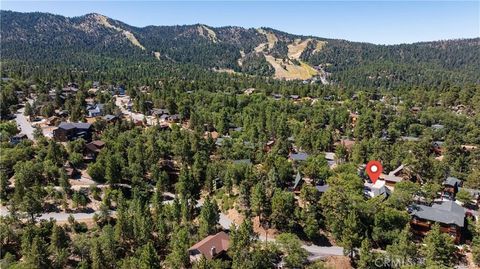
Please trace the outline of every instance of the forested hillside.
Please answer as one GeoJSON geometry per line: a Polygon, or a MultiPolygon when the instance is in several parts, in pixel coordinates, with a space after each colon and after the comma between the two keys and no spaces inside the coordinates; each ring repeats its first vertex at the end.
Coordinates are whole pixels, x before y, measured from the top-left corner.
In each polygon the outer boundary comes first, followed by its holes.
{"type": "Polygon", "coordinates": [[[246,29],[239,27],[223,27],[217,28],[201,25],[134,27],[98,14],[88,14],[84,16],[71,18],[44,13],[24,13],[1,11],[1,37],[3,73],[20,70],[26,75],[40,71],[34,69],[43,68],[57,72],[77,70],[83,72],[117,72],[120,66],[126,69],[142,66],[146,69],[159,68],[163,70],[186,64],[192,64],[203,69],[272,77],[289,80],[296,79],[316,81],[326,84],[336,84],[346,86],[376,86],[388,88],[411,84],[433,86],[445,82],[456,84],[477,83],[480,79],[479,38],[387,46],[294,35],[268,28],[246,29]]]}

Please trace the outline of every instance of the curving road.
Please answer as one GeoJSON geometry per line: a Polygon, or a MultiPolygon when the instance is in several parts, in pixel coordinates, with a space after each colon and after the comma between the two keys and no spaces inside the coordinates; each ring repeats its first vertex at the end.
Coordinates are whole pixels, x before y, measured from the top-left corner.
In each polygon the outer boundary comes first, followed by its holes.
{"type": "Polygon", "coordinates": [[[33,140],[34,138],[33,134],[34,130],[30,123],[24,115],[23,113],[24,113],[25,108],[20,108],[15,115],[15,120],[17,124],[18,128],[20,128],[21,132],[22,133],[27,135],[28,139],[33,140]]]}

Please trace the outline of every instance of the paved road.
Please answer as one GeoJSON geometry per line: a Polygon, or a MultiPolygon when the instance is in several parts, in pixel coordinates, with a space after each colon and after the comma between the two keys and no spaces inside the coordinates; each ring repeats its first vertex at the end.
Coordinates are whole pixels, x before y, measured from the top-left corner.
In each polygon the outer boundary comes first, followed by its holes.
{"type": "Polygon", "coordinates": [[[134,121],[143,121],[145,117],[146,118],[148,124],[152,124],[152,122],[151,117],[146,117],[144,114],[132,112],[127,110],[123,105],[123,103],[128,103],[128,102],[130,99],[130,97],[126,96],[115,96],[115,102],[116,106],[120,108],[121,112],[128,118],[133,120],[134,121]]]}
{"type": "MultiPolygon", "coordinates": [[[[92,219],[95,213],[99,214],[99,211],[95,212],[89,213],[69,213],[61,212],[55,213],[57,212],[44,213],[38,216],[36,219],[41,220],[48,220],[52,218],[59,222],[63,221],[67,221],[70,215],[71,215],[77,220],[87,220],[92,219]]],[[[0,216],[6,216],[10,213],[8,211],[5,207],[0,207],[0,216]]],[[[112,213],[114,213],[113,210],[112,213]]]]}
{"type": "Polygon", "coordinates": [[[34,129],[31,125],[31,124],[23,114],[25,108],[20,108],[15,115],[15,120],[20,129],[21,129],[21,133],[26,134],[29,139],[32,140],[34,139],[33,135],[34,129]]]}

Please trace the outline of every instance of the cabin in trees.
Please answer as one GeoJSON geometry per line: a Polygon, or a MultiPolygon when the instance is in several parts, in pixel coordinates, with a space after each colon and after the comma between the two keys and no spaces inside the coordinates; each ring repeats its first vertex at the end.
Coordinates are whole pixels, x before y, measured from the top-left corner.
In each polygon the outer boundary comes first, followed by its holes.
{"type": "Polygon", "coordinates": [[[188,252],[190,257],[190,261],[193,262],[198,261],[203,256],[209,260],[213,259],[220,258],[225,255],[229,247],[230,242],[229,241],[229,235],[222,231],[214,235],[210,235],[205,238],[189,248],[188,252]]]}
{"type": "Polygon", "coordinates": [[[95,140],[85,145],[84,154],[84,160],[88,161],[95,160],[98,155],[105,144],[106,143],[100,140],[95,140]]]}
{"type": "Polygon", "coordinates": [[[462,184],[462,181],[454,177],[449,177],[443,182],[443,186],[444,188],[442,193],[442,197],[450,200],[454,200],[457,193],[462,184]]]}
{"type": "Polygon", "coordinates": [[[393,190],[395,185],[399,182],[403,181],[407,176],[405,172],[405,167],[404,165],[400,165],[399,167],[385,175],[386,174],[382,174],[381,173],[380,178],[384,180],[387,188],[391,190],[393,190]]]}
{"type": "Polygon", "coordinates": [[[57,141],[63,142],[75,140],[81,138],[87,141],[91,141],[92,125],[88,123],[75,123],[61,122],[57,129],[53,130],[53,138],[57,141]]]}
{"type": "Polygon", "coordinates": [[[309,156],[307,153],[303,152],[300,152],[296,153],[290,153],[289,155],[289,159],[294,162],[298,163],[299,162],[303,162],[307,160],[309,156]]]}
{"type": "Polygon", "coordinates": [[[104,105],[102,104],[96,104],[87,107],[88,117],[94,117],[103,116],[104,112],[104,105]]]}
{"type": "Polygon", "coordinates": [[[431,206],[416,204],[411,206],[409,210],[412,217],[410,224],[414,234],[422,236],[426,235],[435,223],[439,223],[441,232],[447,233],[453,237],[456,243],[458,243],[462,240],[465,223],[465,217],[469,214],[468,210],[459,205],[453,201],[446,200],[439,203],[435,203],[431,206]]]}

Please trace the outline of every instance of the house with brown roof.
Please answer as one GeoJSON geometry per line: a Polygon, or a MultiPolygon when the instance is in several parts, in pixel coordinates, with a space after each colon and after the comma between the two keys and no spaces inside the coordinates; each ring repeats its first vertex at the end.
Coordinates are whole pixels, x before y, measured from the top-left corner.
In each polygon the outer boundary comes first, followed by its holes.
{"type": "Polygon", "coordinates": [[[190,261],[193,262],[197,261],[203,256],[208,260],[214,259],[226,253],[229,247],[229,235],[222,231],[214,235],[210,235],[205,238],[189,248],[188,253],[189,251],[190,261]]]}
{"type": "Polygon", "coordinates": [[[88,161],[95,160],[98,155],[105,144],[106,143],[100,140],[95,140],[91,142],[86,144],[85,143],[84,156],[84,160],[88,161]]]}

